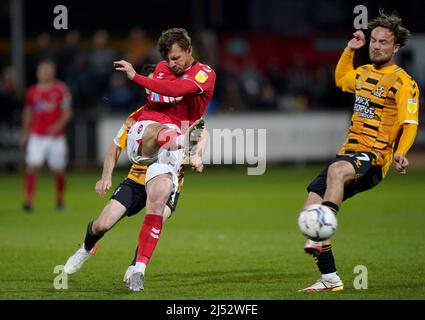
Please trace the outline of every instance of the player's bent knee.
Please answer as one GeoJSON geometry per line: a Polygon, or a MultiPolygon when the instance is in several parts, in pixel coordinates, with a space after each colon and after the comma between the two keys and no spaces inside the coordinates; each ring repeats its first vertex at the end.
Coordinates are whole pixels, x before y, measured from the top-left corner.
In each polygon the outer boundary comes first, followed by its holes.
{"type": "Polygon", "coordinates": [[[154,213],[163,216],[164,214],[164,209],[166,206],[166,200],[158,199],[154,201],[149,201],[149,203],[147,205],[147,211],[150,213],[154,213]]]}
{"type": "Polygon", "coordinates": [[[93,223],[93,232],[96,234],[104,233],[110,230],[125,214],[127,210],[121,203],[114,199],[111,199],[110,201],[104,209],[101,214],[93,223]]]}
{"type": "Polygon", "coordinates": [[[329,166],[328,171],[328,179],[334,180],[337,181],[344,181],[350,178],[354,175],[354,170],[349,162],[336,162],[329,166]]]}

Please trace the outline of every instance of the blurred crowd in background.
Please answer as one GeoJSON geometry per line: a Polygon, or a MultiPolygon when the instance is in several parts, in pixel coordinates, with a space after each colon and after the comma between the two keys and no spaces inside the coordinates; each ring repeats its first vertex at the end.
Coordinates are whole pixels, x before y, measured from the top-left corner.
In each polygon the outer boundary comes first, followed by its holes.
{"type": "MultiPolygon", "coordinates": [[[[37,64],[44,60],[54,61],[57,68],[57,78],[69,85],[73,98],[73,106],[76,112],[88,113],[100,111],[123,113],[129,112],[145,101],[145,91],[130,81],[121,72],[114,72],[112,61],[119,59],[124,59],[132,63],[137,71],[145,64],[155,64],[161,60],[156,44],[156,38],[149,35],[141,27],[133,27],[125,37],[111,39],[107,30],[97,30],[90,36],[83,38],[78,31],[68,31],[62,39],[53,38],[49,33],[41,33],[29,42],[26,58],[26,81],[28,85],[36,82],[35,73],[37,64]]],[[[337,108],[340,103],[339,97],[334,85],[333,75],[335,64],[320,65],[315,68],[308,68],[303,60],[299,59],[284,67],[272,59],[266,62],[265,67],[261,68],[257,65],[256,60],[247,53],[238,61],[227,58],[229,52],[225,53],[223,58],[208,59],[208,56],[220,57],[220,50],[230,50],[225,45],[217,47],[217,38],[205,36],[201,42],[194,41],[195,56],[202,62],[210,64],[218,73],[214,98],[207,111],[208,113],[242,111],[295,111],[309,109],[322,109],[337,108]],[[217,51],[214,55],[209,49],[217,51]]],[[[2,119],[10,119],[20,117],[24,97],[17,97],[14,71],[10,65],[2,65],[0,88],[1,106],[11,106],[2,109],[2,119]]]]}
{"type": "MultiPolygon", "coordinates": [[[[162,59],[157,49],[157,40],[162,30],[172,27],[185,27],[192,38],[195,59],[212,67],[218,73],[214,95],[206,114],[293,112],[340,111],[350,114],[354,98],[336,88],[334,78],[336,64],[353,31],[354,7],[358,5],[357,0],[321,0],[314,2],[307,0],[290,1],[278,0],[182,0],[177,7],[167,0],[139,3],[123,0],[121,5],[126,8],[126,17],[116,16],[116,7],[106,5],[102,0],[91,0],[88,6],[85,1],[63,0],[69,11],[69,30],[55,30],[52,23],[56,1],[48,0],[38,3],[27,0],[19,0],[23,4],[22,14],[10,14],[10,4],[18,0],[0,1],[0,149],[10,153],[9,163],[15,162],[25,96],[21,90],[36,82],[35,69],[42,60],[50,60],[56,64],[57,78],[67,84],[72,94],[74,113],[68,131],[71,158],[82,159],[80,163],[88,163],[95,158],[96,128],[101,116],[117,115],[121,119],[146,101],[145,90],[129,80],[120,72],[113,71],[113,60],[124,59],[132,63],[139,73],[144,64],[156,64],[162,59]],[[24,71],[19,73],[12,66],[12,23],[22,20],[24,59],[24,71]],[[85,136],[88,141],[84,147],[77,144],[81,139],[78,134],[85,136]],[[25,81],[16,82],[22,75],[25,81]],[[77,151],[84,151],[82,155],[76,155],[77,151]]],[[[414,0],[402,4],[396,0],[366,0],[362,3],[368,8],[370,17],[375,16],[381,7],[389,11],[398,10],[406,25],[412,30],[414,37],[398,55],[398,64],[417,80],[421,93],[421,106],[424,102],[425,82],[425,21],[418,7],[422,4],[421,0],[414,0]]],[[[356,54],[355,65],[369,63],[367,45],[356,54]]],[[[421,130],[417,139],[425,147],[425,130],[421,130]]],[[[422,129],[425,112],[420,112],[422,129]]]]}
{"type": "MultiPolygon", "coordinates": [[[[145,92],[119,72],[114,72],[112,62],[117,59],[124,59],[132,63],[137,71],[145,64],[155,64],[162,59],[156,47],[156,39],[148,34],[140,27],[134,27],[129,32],[128,36],[112,40],[107,30],[96,30],[91,37],[83,38],[78,31],[68,31],[62,39],[55,39],[47,33],[42,33],[37,36],[26,58],[26,79],[28,84],[35,84],[35,70],[38,63],[44,60],[53,61],[57,67],[57,78],[69,85],[73,98],[73,106],[77,112],[89,113],[101,110],[108,112],[125,113],[134,110],[137,106],[145,101],[145,92]]],[[[340,51],[335,51],[328,63],[318,63],[312,67],[301,57],[294,57],[286,66],[281,66],[276,59],[265,59],[262,69],[250,54],[242,54],[242,58],[231,59],[231,45],[204,44],[210,37],[214,43],[217,38],[205,36],[206,41],[194,42],[195,56],[202,62],[210,64],[218,73],[214,98],[207,111],[208,113],[242,111],[295,111],[337,109],[347,102],[335,87],[334,80],[334,71],[340,51]],[[211,51],[201,49],[205,47],[218,50],[213,56],[223,58],[209,59],[201,53],[211,51]]],[[[15,113],[22,108],[23,99],[16,95],[16,85],[13,68],[9,65],[2,65],[0,88],[1,105],[13,106],[2,109],[2,119],[11,119],[20,115],[15,113]]],[[[408,67],[408,59],[404,64],[408,67]]]]}
{"type": "MultiPolygon", "coordinates": [[[[192,38],[195,58],[213,67],[217,73],[216,89],[213,100],[206,113],[241,112],[289,112],[350,109],[352,104],[352,96],[346,96],[335,87],[334,72],[338,59],[353,30],[353,8],[358,5],[357,1],[320,0],[312,6],[311,1],[249,0],[182,0],[181,6],[169,7],[170,3],[164,0],[137,5],[130,1],[123,0],[122,5],[135,10],[128,10],[126,19],[116,18],[114,7],[106,6],[99,0],[90,0],[90,7],[79,1],[63,1],[69,9],[70,29],[57,31],[51,26],[52,9],[57,3],[49,0],[40,5],[25,0],[25,86],[35,83],[35,70],[38,63],[47,59],[56,63],[58,79],[65,82],[69,87],[73,96],[73,106],[77,115],[87,116],[102,111],[116,113],[128,113],[145,101],[145,91],[114,70],[111,63],[116,59],[124,59],[130,61],[138,72],[144,64],[154,64],[161,60],[156,44],[161,30],[177,26],[187,28],[192,38]],[[102,15],[96,14],[101,7],[102,15]]],[[[24,96],[16,93],[16,73],[11,66],[10,37],[6,20],[0,23],[0,100],[2,119],[19,122],[24,96]]],[[[415,35],[425,31],[422,15],[407,3],[400,8],[398,0],[365,0],[364,4],[373,17],[381,7],[391,10],[397,9],[415,35]]],[[[424,87],[425,70],[417,70],[412,62],[420,57],[408,48],[404,48],[399,56],[399,64],[418,81],[422,92],[424,87]]],[[[5,1],[0,7],[0,17],[9,17],[9,6],[5,1]]],[[[368,63],[367,48],[360,55],[359,63],[368,63]]],[[[422,3],[416,0],[411,5],[422,3]]]]}

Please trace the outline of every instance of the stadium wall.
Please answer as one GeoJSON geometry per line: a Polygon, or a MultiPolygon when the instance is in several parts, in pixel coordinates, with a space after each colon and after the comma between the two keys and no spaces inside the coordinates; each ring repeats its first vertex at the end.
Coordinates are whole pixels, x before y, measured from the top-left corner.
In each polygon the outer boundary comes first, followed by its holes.
{"type": "MultiPolygon", "coordinates": [[[[273,114],[235,114],[207,115],[205,119],[209,137],[203,161],[207,164],[253,164],[257,161],[265,161],[269,163],[322,161],[332,158],[338,150],[344,140],[349,122],[349,113],[326,113],[288,114],[277,113],[273,114]]],[[[121,116],[107,116],[99,120],[97,127],[97,163],[101,165],[109,145],[120,128],[125,115],[121,116]]],[[[121,155],[118,166],[128,165],[127,155],[121,155]]]]}

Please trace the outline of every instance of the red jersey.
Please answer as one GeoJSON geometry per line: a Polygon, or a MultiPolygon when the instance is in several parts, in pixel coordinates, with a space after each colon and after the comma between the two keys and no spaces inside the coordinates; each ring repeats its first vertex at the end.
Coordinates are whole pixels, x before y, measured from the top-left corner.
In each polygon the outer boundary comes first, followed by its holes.
{"type": "Polygon", "coordinates": [[[180,129],[183,123],[188,123],[190,125],[203,116],[208,104],[212,98],[215,84],[216,74],[209,66],[196,62],[182,75],[178,77],[171,71],[165,61],[161,61],[155,68],[153,79],[148,79],[137,74],[133,80],[146,88],[151,90],[143,112],[137,120],[152,120],[161,123],[175,123],[180,129]],[[187,81],[193,82],[196,86],[188,85],[187,81]],[[160,94],[165,92],[169,94],[160,94]]]}
{"type": "MultiPolygon", "coordinates": [[[[28,88],[26,95],[26,99],[25,108],[31,108],[33,113],[31,128],[31,133],[42,135],[47,135],[47,129],[57,122],[61,116],[62,108],[70,107],[70,97],[67,86],[59,81],[56,81],[46,87],[42,87],[38,85],[33,85],[28,88]]],[[[64,134],[64,130],[62,130],[55,134],[59,136],[64,134]]]]}

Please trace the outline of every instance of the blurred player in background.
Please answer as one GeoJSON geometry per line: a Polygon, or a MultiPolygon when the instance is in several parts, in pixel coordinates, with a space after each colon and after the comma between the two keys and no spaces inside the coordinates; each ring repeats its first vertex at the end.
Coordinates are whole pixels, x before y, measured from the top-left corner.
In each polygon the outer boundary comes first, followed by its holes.
{"type": "MultiPolygon", "coordinates": [[[[418,124],[419,94],[417,83],[400,67],[395,64],[395,56],[406,43],[410,33],[402,24],[402,20],[395,14],[388,15],[381,11],[379,17],[370,22],[371,36],[369,46],[369,55],[371,63],[354,69],[353,62],[355,52],[366,44],[365,36],[361,30],[354,33],[354,38],[349,41],[337,65],[335,73],[336,85],[344,91],[355,94],[354,110],[348,135],[335,160],[322,171],[310,184],[307,189],[309,193],[305,206],[313,204],[322,204],[329,207],[336,215],[342,202],[358,193],[375,187],[385,176],[392,162],[399,173],[405,174],[409,163],[406,155],[415,140],[418,124]]],[[[313,285],[302,290],[307,292],[338,291],[343,290],[343,283],[337,273],[330,240],[319,242],[308,240],[304,250],[314,256],[322,277],[313,285]]]]}
{"type": "MultiPolygon", "coordinates": [[[[133,164],[126,179],[117,186],[110,200],[104,208],[99,217],[88,224],[85,239],[82,247],[73,255],[68,260],[65,265],[64,270],[67,274],[72,274],[78,271],[87,260],[93,255],[96,250],[96,244],[103,236],[108,231],[119,221],[126,216],[130,217],[138,213],[145,207],[147,196],[145,186],[145,178],[147,169],[147,165],[141,165],[133,164]]],[[[131,126],[135,123],[140,114],[144,112],[143,106],[130,115],[123,124],[116,137],[111,144],[105,157],[101,179],[96,184],[95,189],[97,194],[102,198],[110,188],[112,184],[112,174],[122,150],[126,148],[128,131],[131,126]]],[[[184,178],[185,160],[180,166],[178,176],[178,187],[175,193],[170,196],[164,209],[162,217],[164,222],[169,218],[176,208],[184,178]]],[[[205,143],[201,138],[198,144],[193,148],[190,160],[193,171],[202,172],[203,168],[202,159],[202,153],[205,147],[205,143]]],[[[155,65],[146,65],[141,72],[152,78],[155,65]]],[[[127,282],[130,274],[132,273],[135,262],[133,262],[128,269],[123,280],[127,282]]],[[[199,125],[198,130],[204,131],[203,127],[199,125]]]]}
{"type": "Polygon", "coordinates": [[[167,201],[171,194],[175,192],[178,186],[178,170],[189,142],[190,128],[194,127],[202,117],[213,94],[216,76],[214,71],[208,66],[195,61],[192,55],[192,49],[191,40],[186,30],[179,28],[172,28],[163,32],[158,41],[159,50],[164,61],[159,62],[155,70],[153,80],[137,74],[131,64],[123,60],[114,62],[115,69],[123,72],[133,81],[151,91],[144,111],[133,126],[129,130],[127,142],[127,153],[131,162],[138,164],[149,164],[146,174],[147,210],[144,222],[139,235],[139,242],[135,267],[129,279],[129,290],[134,291],[144,290],[144,276],[146,267],[150,260],[161,234],[163,219],[162,215],[167,201]]]}
{"type": "Polygon", "coordinates": [[[67,163],[67,144],[65,136],[65,128],[72,116],[71,97],[68,88],[64,83],[60,82],[55,79],[55,65],[49,61],[43,61],[37,67],[36,73],[37,83],[28,88],[26,95],[26,99],[23,114],[23,125],[20,143],[21,148],[26,147],[26,169],[24,187],[25,198],[23,208],[25,211],[30,212],[33,208],[33,203],[36,184],[37,172],[42,166],[46,160],[49,167],[55,174],[56,198],[56,208],[61,211],[64,207],[64,193],[66,182],[65,170],[67,163]]]}

